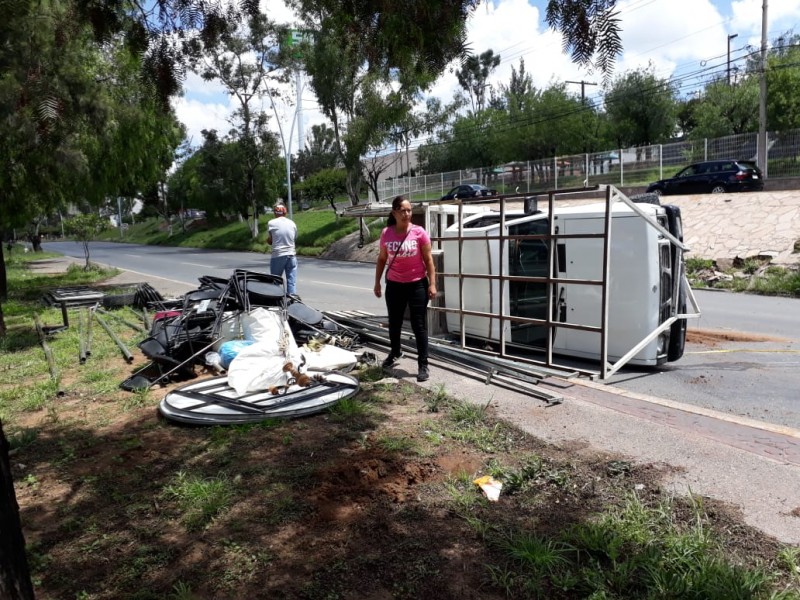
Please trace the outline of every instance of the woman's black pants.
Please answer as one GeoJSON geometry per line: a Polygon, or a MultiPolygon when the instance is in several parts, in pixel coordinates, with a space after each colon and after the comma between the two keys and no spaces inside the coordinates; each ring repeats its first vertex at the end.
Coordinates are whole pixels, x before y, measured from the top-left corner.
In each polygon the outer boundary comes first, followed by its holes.
{"type": "Polygon", "coordinates": [[[408,305],[410,316],[410,323],[415,336],[418,360],[418,365],[428,367],[428,334],[427,327],[428,279],[424,278],[418,281],[410,283],[400,283],[389,280],[386,282],[385,297],[388,314],[391,355],[400,356],[401,352],[401,332],[406,308],[408,305]]]}

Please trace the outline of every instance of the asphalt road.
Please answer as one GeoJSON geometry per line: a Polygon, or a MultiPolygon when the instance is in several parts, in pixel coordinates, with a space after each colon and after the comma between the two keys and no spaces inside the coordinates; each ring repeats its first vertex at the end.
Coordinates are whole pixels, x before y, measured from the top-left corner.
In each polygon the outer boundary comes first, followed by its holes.
{"type": "MultiPolygon", "coordinates": [[[[710,291],[695,291],[703,317],[689,323],[690,330],[713,330],[715,337],[688,343],[683,359],[661,367],[644,369],[624,368],[611,379],[610,384],[623,389],[800,429],[800,299],[777,298],[710,291]],[[725,336],[739,339],[735,341],[724,340],[725,336]]],[[[268,272],[269,256],[247,253],[95,242],[91,244],[91,261],[192,285],[203,275],[228,277],[233,269],[240,268],[268,272]]],[[[299,263],[298,293],[306,303],[320,310],[360,310],[384,315],[385,305],[372,294],[374,268],[372,264],[302,258],[299,263]]],[[[70,256],[83,257],[82,245],[74,242],[47,242],[44,248],[70,256]]],[[[596,369],[596,365],[584,364],[585,368],[596,369]]]]}

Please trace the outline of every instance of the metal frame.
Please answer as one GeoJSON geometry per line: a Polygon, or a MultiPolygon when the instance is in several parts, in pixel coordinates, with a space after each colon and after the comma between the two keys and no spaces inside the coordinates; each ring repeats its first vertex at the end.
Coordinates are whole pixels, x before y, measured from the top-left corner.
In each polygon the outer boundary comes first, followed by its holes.
{"type": "Polygon", "coordinates": [[[454,237],[434,236],[431,243],[458,241],[458,273],[439,272],[438,277],[458,277],[459,308],[430,306],[431,311],[458,312],[460,325],[459,345],[463,349],[467,348],[464,316],[474,316],[500,320],[499,348],[498,352],[470,349],[474,351],[509,358],[504,322],[509,321],[547,326],[548,330],[546,337],[546,359],[541,361],[513,355],[515,361],[552,368],[566,368],[553,360],[553,346],[555,327],[600,333],[600,371],[578,370],[592,378],[607,379],[633,358],[636,354],[677,320],[700,317],[699,308],[683,271],[677,277],[673,277],[671,316],[611,365],[608,359],[608,338],[610,261],[612,226],[612,207],[615,202],[623,202],[668,240],[676,250],[675,258],[682,263],[683,253],[690,249],[645,212],[634,202],[612,185],[548,191],[548,215],[554,215],[555,197],[601,191],[605,194],[604,232],[600,234],[571,234],[555,233],[555,219],[549,218],[549,233],[532,235],[506,235],[506,202],[510,200],[523,200],[520,194],[498,196],[500,214],[499,235],[476,238],[463,235],[464,203],[458,203],[458,235],[454,237]],[[603,251],[602,277],[598,280],[558,278],[555,273],[555,259],[558,240],[571,238],[602,239],[603,251]],[[554,286],[564,284],[597,285],[601,286],[601,326],[592,326],[553,320],[554,286]],[[548,277],[509,276],[504,258],[505,242],[512,239],[540,239],[549,244],[549,257],[550,261],[548,277]],[[535,319],[504,314],[504,302],[508,281],[547,283],[548,304],[546,319],[535,319]],[[501,267],[499,275],[463,273],[463,243],[474,240],[498,240],[501,267]],[[464,306],[464,281],[468,278],[499,280],[499,314],[468,310],[464,306]],[[682,284],[687,296],[687,309],[690,304],[694,312],[678,313],[678,300],[682,284]]]}

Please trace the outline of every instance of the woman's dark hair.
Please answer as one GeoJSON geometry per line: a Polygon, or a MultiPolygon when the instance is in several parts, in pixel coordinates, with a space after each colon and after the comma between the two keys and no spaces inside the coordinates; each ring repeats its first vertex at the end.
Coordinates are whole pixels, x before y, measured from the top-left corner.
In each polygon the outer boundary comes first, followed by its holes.
{"type": "MultiPolygon", "coordinates": [[[[397,195],[392,201],[392,211],[399,210],[401,206],[402,202],[408,200],[402,195],[397,195]]],[[[387,226],[394,226],[397,222],[393,212],[389,216],[387,222],[387,226]]]]}

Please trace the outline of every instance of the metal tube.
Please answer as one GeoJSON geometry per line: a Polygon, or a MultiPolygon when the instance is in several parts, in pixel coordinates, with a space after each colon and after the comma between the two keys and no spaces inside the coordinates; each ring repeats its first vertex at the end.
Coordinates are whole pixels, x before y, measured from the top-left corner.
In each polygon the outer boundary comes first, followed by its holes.
{"type": "Polygon", "coordinates": [[[79,314],[79,363],[83,365],[86,361],[87,355],[85,334],[86,336],[86,329],[85,316],[82,310],[79,314]]]}
{"type": "Polygon", "coordinates": [[[92,332],[92,326],[93,312],[88,309],[85,309],[86,313],[87,324],[86,343],[86,352],[87,356],[91,356],[92,332]]]}
{"type": "Polygon", "coordinates": [[[216,344],[221,338],[217,337],[210,343],[193,354],[181,363],[174,367],[151,382],[150,381],[149,387],[151,387],[192,361],[203,352],[216,344]]]}
{"type": "Polygon", "coordinates": [[[102,314],[114,317],[115,319],[119,321],[138,332],[142,333],[146,333],[146,330],[141,326],[137,324],[133,323],[114,313],[112,313],[102,308],[98,307],[97,306],[96,311],[102,314]]]}
{"type": "Polygon", "coordinates": [[[133,356],[125,345],[102,318],[95,312],[95,318],[116,344],[122,353],[128,363],[133,362],[134,358],[133,356]]]}
{"type": "MultiPolygon", "coordinates": [[[[39,315],[35,313],[34,316],[34,322],[38,337],[46,358],[51,378],[57,385],[59,382],[59,374],[52,351],[46,341],[46,337],[44,331],[39,315]]],[[[59,389],[58,394],[59,396],[63,395],[63,391],[59,389]]]]}

